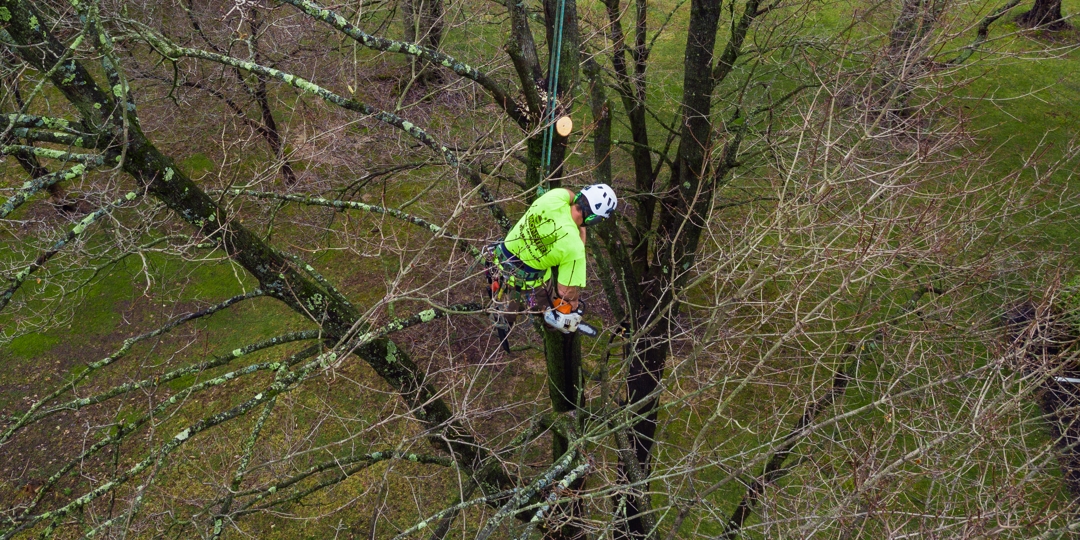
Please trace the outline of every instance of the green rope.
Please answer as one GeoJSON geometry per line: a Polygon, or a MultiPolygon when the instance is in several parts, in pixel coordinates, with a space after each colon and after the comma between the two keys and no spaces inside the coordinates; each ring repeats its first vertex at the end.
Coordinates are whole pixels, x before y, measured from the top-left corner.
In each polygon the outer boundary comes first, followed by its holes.
{"type": "Polygon", "coordinates": [[[542,162],[544,177],[537,189],[537,196],[542,195],[546,190],[547,178],[551,173],[552,150],[554,141],[556,96],[558,88],[559,74],[563,36],[563,25],[565,13],[565,0],[560,0],[555,34],[549,61],[548,96],[547,110],[545,116],[547,123],[545,129],[542,156],[542,162]]]}

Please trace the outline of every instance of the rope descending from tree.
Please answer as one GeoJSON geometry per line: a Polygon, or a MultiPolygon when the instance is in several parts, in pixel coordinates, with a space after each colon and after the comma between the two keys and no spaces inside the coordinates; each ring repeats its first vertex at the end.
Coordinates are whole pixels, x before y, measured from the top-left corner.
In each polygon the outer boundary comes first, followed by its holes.
{"type": "MultiPolygon", "coordinates": [[[[565,0],[559,0],[558,16],[556,22],[556,28],[549,61],[549,72],[547,94],[547,105],[544,118],[547,124],[545,128],[543,145],[542,164],[545,180],[551,173],[552,148],[554,141],[555,120],[559,74],[563,36],[563,24],[565,12],[565,0]]],[[[542,181],[537,189],[538,195],[542,195],[546,190],[547,181],[542,181]]]]}

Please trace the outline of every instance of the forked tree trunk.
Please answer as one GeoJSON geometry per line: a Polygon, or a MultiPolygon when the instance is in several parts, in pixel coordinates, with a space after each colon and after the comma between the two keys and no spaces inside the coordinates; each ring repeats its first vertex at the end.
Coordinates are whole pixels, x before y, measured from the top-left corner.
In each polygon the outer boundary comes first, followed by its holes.
{"type": "Polygon", "coordinates": [[[1018,24],[1029,27],[1057,31],[1071,28],[1070,24],[1063,19],[1062,11],[1061,0],[1035,0],[1031,10],[1017,17],[1018,24]]]}
{"type": "MultiPolygon", "coordinates": [[[[437,50],[441,43],[443,35],[443,9],[442,0],[403,0],[401,6],[403,14],[404,36],[404,41],[432,49],[437,50]]],[[[413,76],[419,84],[437,83],[439,75],[437,69],[428,62],[410,56],[410,62],[413,76]]]]}
{"type": "MultiPolygon", "coordinates": [[[[724,51],[717,60],[714,73],[714,50],[721,9],[720,3],[712,0],[692,0],[685,57],[682,103],[682,126],[676,162],[661,200],[658,219],[656,255],[646,276],[638,322],[641,327],[651,327],[647,335],[637,341],[627,377],[627,403],[642,415],[631,427],[629,437],[636,464],[620,459],[621,476],[628,480],[639,474],[648,477],[657,423],[657,399],[654,394],[664,376],[673,320],[678,315],[678,304],[673,304],[675,291],[685,283],[687,270],[692,264],[715,184],[709,161],[713,123],[711,111],[713,91],[718,80],[722,80],[738,56],[743,38],[757,13],[758,0],[750,0],[724,51]]],[[[618,537],[643,538],[652,533],[649,516],[644,515],[649,506],[647,485],[640,485],[616,505],[626,507],[627,520],[618,537]]]]}

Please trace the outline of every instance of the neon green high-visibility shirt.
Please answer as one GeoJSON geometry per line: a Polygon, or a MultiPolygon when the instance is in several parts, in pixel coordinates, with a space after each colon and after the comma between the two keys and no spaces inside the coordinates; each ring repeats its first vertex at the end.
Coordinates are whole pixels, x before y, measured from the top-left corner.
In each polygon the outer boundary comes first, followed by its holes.
{"type": "Polygon", "coordinates": [[[550,268],[558,267],[558,283],[565,286],[584,287],[586,280],[586,266],[585,247],[581,239],[579,229],[571,217],[571,206],[573,195],[565,189],[553,189],[536,200],[508,234],[504,242],[507,249],[524,263],[538,270],[546,270],[545,279],[550,279],[550,268]]]}

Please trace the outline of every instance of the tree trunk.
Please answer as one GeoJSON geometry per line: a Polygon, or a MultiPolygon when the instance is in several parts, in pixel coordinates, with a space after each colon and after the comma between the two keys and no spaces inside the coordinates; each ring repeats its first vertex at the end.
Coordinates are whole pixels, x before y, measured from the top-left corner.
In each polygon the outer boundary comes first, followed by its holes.
{"type": "Polygon", "coordinates": [[[635,250],[631,255],[635,275],[644,275],[648,265],[648,243],[644,238],[652,228],[657,198],[652,194],[656,178],[646,116],[646,71],[648,50],[646,45],[647,25],[647,12],[645,0],[636,0],[636,17],[634,21],[634,43],[632,47],[627,46],[621,20],[623,11],[618,0],[604,0],[610,24],[610,38],[613,43],[612,65],[616,78],[616,88],[622,100],[634,145],[629,151],[634,164],[635,187],[641,196],[630,241],[635,250]],[[631,62],[627,61],[628,54],[631,62]]]}
{"type": "MultiPolygon", "coordinates": [[[[248,89],[259,107],[262,120],[262,129],[260,129],[269,146],[276,160],[280,165],[280,170],[287,186],[295,186],[298,180],[290,162],[285,154],[285,148],[274,116],[270,104],[270,99],[267,88],[267,78],[261,74],[256,76],[256,83],[254,89],[248,89]]],[[[262,25],[259,10],[252,8],[249,12],[249,25],[252,60],[257,63],[263,63],[258,51],[258,39],[262,25]]],[[[240,84],[246,84],[241,77],[240,84]]]]}
{"type": "Polygon", "coordinates": [[[889,52],[891,58],[902,63],[904,59],[914,56],[922,56],[918,53],[919,45],[934,27],[940,14],[944,7],[946,2],[939,0],[904,0],[901,7],[901,12],[890,31],[889,52]]]}
{"type": "MultiPolygon", "coordinates": [[[[545,354],[547,363],[549,394],[553,410],[558,413],[569,413],[575,415],[574,428],[579,431],[584,417],[580,411],[583,405],[581,366],[581,339],[578,333],[566,334],[544,327],[545,354]]],[[[574,518],[583,514],[583,508],[577,500],[569,503],[559,505],[560,509],[553,514],[561,514],[570,520],[544,534],[547,540],[571,540],[583,538],[584,533],[574,518]]],[[[564,435],[553,431],[552,450],[552,461],[557,460],[569,450],[569,441],[564,435]]],[[[570,484],[570,490],[575,491],[584,487],[584,477],[570,484]]]]}
{"type": "MultiPolygon", "coordinates": [[[[443,35],[443,9],[442,0],[403,0],[402,6],[404,31],[404,41],[434,50],[439,48],[443,35]]],[[[411,56],[410,61],[412,75],[419,84],[438,83],[439,73],[430,63],[411,56]]]]}
{"type": "Polygon", "coordinates": [[[938,19],[946,6],[948,0],[903,0],[900,13],[889,33],[889,40],[887,62],[882,79],[872,99],[876,102],[874,109],[903,118],[911,117],[915,108],[909,103],[915,86],[912,81],[919,75],[925,62],[927,38],[938,23],[938,19]]]}
{"type": "MultiPolygon", "coordinates": [[[[682,127],[676,165],[673,169],[660,209],[656,263],[652,265],[643,304],[639,327],[648,327],[651,317],[659,317],[646,336],[638,340],[627,376],[627,402],[643,416],[633,424],[630,439],[641,473],[648,477],[657,421],[657,398],[652,395],[662,379],[669,350],[670,325],[678,310],[672,303],[674,289],[685,279],[685,271],[694,255],[712,191],[707,172],[707,159],[712,128],[711,101],[714,82],[712,73],[715,41],[720,13],[720,3],[708,0],[692,0],[690,24],[684,62],[682,127]]],[[[639,515],[649,504],[635,496],[625,499],[628,518],[627,526],[619,533],[626,538],[643,538],[650,533],[639,515]]],[[[632,465],[621,459],[620,467],[625,478],[633,478],[632,465]]],[[[746,9],[750,15],[756,12],[757,0],[749,0],[746,9]]]]}
{"type": "MultiPolygon", "coordinates": [[[[637,465],[620,455],[620,474],[625,480],[640,475],[648,478],[658,416],[656,391],[663,377],[670,346],[671,330],[680,308],[674,297],[688,279],[715,190],[735,165],[743,132],[737,130],[726,143],[719,163],[710,163],[713,125],[712,96],[715,89],[734,69],[751,26],[759,14],[760,0],[748,0],[728,42],[714,64],[714,47],[721,9],[720,3],[708,0],[693,0],[685,55],[681,126],[677,156],[660,203],[657,217],[655,254],[648,264],[648,270],[641,278],[641,301],[636,311],[637,327],[651,329],[636,340],[627,378],[627,403],[641,417],[631,426],[630,443],[637,465]]],[[[631,492],[617,497],[616,507],[625,507],[628,516],[625,526],[617,532],[617,538],[644,538],[654,533],[648,525],[649,496],[634,494],[648,492],[646,483],[631,492]]]]}
{"type": "Polygon", "coordinates": [[[1021,25],[1034,28],[1036,27],[1048,30],[1055,31],[1065,30],[1071,28],[1070,24],[1064,20],[1061,9],[1061,0],[1035,0],[1031,10],[1017,17],[1017,23],[1021,25]]]}
{"type": "MultiPolygon", "coordinates": [[[[1055,380],[1051,378],[1046,384],[1038,399],[1039,406],[1047,419],[1049,435],[1058,451],[1058,459],[1063,479],[1075,502],[1080,500],[1080,423],[1077,418],[1077,412],[1080,408],[1080,384],[1055,380]]],[[[1080,372],[1067,372],[1066,377],[1073,378],[1080,376],[1080,372]]]]}

